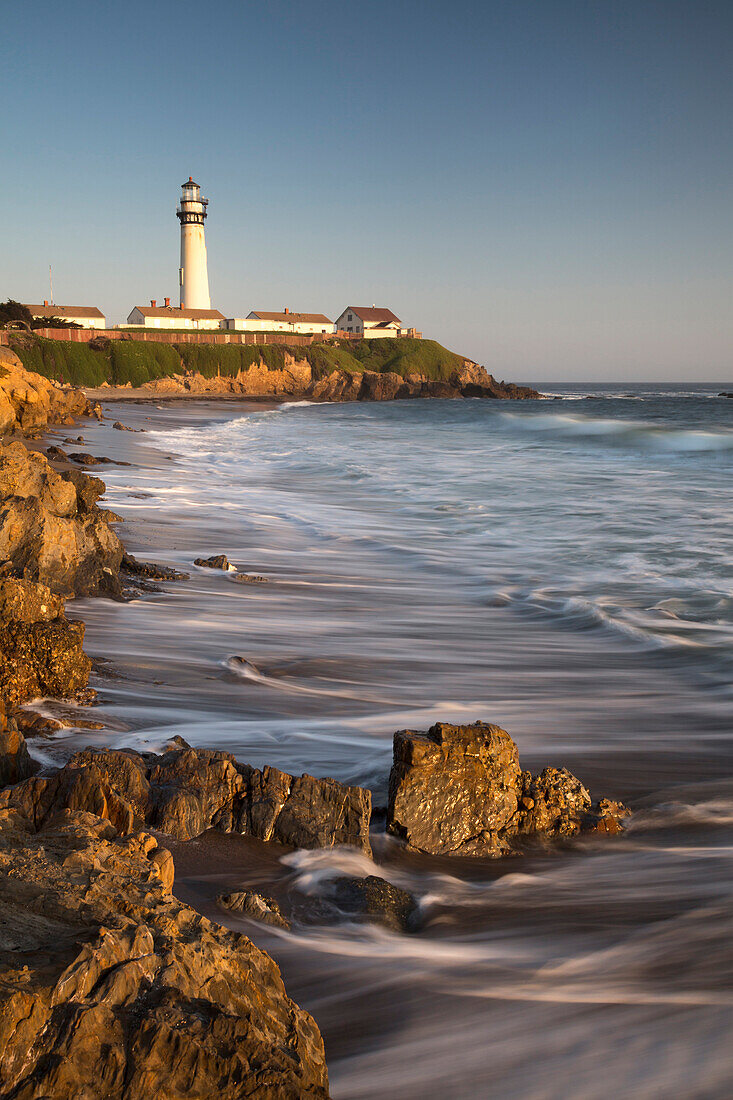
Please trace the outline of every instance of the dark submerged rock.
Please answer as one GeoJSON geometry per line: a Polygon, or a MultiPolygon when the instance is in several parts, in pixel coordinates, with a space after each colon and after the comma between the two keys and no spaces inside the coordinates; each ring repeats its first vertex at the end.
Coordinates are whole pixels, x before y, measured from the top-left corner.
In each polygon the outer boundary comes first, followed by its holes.
{"type": "Polygon", "coordinates": [[[181,580],[188,579],[189,574],[155,563],[138,561],[133,555],[125,552],[122,559],[121,566],[122,570],[132,575],[157,580],[181,580]]]}
{"type": "Polygon", "coordinates": [[[418,921],[418,906],[416,900],[410,893],[380,877],[371,875],[363,878],[340,877],[334,880],[332,897],[338,907],[347,914],[360,917],[368,921],[384,925],[394,931],[415,931],[418,921]]]}

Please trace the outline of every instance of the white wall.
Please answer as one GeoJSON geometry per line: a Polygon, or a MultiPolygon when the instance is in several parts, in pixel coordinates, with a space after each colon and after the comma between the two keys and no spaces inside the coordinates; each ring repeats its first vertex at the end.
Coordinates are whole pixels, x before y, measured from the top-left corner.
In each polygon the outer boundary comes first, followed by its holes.
{"type": "Polygon", "coordinates": [[[234,318],[227,319],[223,326],[230,330],[237,331],[268,332],[281,332],[301,334],[325,333],[331,333],[335,330],[332,323],[299,322],[295,321],[289,322],[264,320],[254,317],[234,318]]]}

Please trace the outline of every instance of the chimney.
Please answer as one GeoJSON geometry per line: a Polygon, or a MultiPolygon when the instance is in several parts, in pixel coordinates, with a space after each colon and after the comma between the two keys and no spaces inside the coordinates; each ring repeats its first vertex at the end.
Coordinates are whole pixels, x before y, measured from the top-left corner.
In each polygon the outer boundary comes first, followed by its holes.
{"type": "Polygon", "coordinates": [[[289,312],[289,311],[288,307],[284,307],[284,311],[283,309],[284,314],[288,314],[289,312]]]}
{"type": "Polygon", "coordinates": [[[164,304],[166,308],[170,308],[170,297],[166,297],[165,299],[164,297],[164,304]]]}
{"type": "Polygon", "coordinates": [[[44,307],[48,307],[49,304],[48,300],[44,300],[44,307]]]}
{"type": "Polygon", "coordinates": [[[151,299],[150,302],[151,308],[156,308],[157,303],[155,299],[151,299]]]}

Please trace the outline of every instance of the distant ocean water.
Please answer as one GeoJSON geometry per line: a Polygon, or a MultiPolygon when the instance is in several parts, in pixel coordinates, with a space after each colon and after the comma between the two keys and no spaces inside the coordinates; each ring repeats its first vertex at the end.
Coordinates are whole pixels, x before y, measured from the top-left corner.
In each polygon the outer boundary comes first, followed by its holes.
{"type": "MultiPolygon", "coordinates": [[[[516,737],[524,766],[567,765],[597,793],[631,800],[638,811],[625,838],[501,865],[405,860],[389,842],[377,847],[378,869],[420,897],[426,930],[411,938],[348,925],[284,935],[247,928],[281,963],[290,994],[314,1013],[326,1037],[334,1097],[594,1098],[732,1096],[733,742],[731,667],[733,652],[733,401],[716,396],[727,385],[551,386],[563,400],[534,402],[440,401],[288,406],[241,416],[231,406],[190,418],[161,409],[149,435],[121,441],[93,427],[105,445],[155,447],[171,453],[175,461],[107,469],[109,506],[126,517],[132,552],[190,569],[193,557],[223,552],[243,571],[268,577],[268,584],[239,584],[235,575],[193,569],[191,582],[124,606],[83,601],[88,649],[112,660],[116,678],[101,682],[112,730],[105,743],[158,745],[172,732],[251,761],[368,784],[383,806],[394,729],[422,728],[439,719],[497,721],[516,737]]],[[[268,872],[288,888],[315,892],[338,871],[376,871],[361,855],[299,852],[268,872]]],[[[233,844],[209,868],[211,883],[263,885],[233,844]]],[[[205,891],[205,866],[181,886],[205,891]]]]}

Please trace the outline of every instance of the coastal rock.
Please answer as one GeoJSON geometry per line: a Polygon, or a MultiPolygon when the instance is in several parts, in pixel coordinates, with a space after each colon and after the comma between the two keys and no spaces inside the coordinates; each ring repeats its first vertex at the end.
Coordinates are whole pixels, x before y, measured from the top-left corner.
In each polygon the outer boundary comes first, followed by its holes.
{"type": "Polygon", "coordinates": [[[39,833],[17,813],[0,814],[0,977],[4,994],[0,1003],[1,1098],[77,1097],[92,1100],[149,1100],[149,1096],[268,1100],[328,1100],[328,1083],[322,1039],[312,1018],[288,998],[276,964],[245,937],[214,924],[174,898],[170,893],[172,858],[148,833],[119,837],[109,823],[87,813],[65,811],[39,833]]]}
{"type": "Polygon", "coordinates": [[[242,891],[219,895],[216,900],[222,907],[250,918],[269,925],[289,930],[291,925],[278,903],[273,899],[251,891],[242,891]]]}
{"type": "Polygon", "coordinates": [[[621,819],[630,812],[621,804],[603,800],[594,806],[590,796],[578,779],[565,769],[547,768],[536,778],[520,768],[517,747],[508,733],[496,726],[480,722],[462,727],[439,722],[426,733],[399,731],[394,736],[394,760],[389,782],[388,831],[403,838],[408,846],[432,854],[499,856],[516,851],[526,840],[576,836],[581,831],[610,832],[621,831],[621,819]]]}
{"type": "Polygon", "coordinates": [[[4,806],[15,806],[39,826],[65,808],[88,811],[109,819],[124,834],[145,824],[180,840],[188,840],[212,828],[305,849],[349,845],[370,854],[369,831],[371,796],[367,789],[347,786],[329,778],[295,777],[268,766],[261,770],[240,763],[229,753],[175,746],[160,755],[108,750],[79,752],[56,774],[19,785],[5,795],[4,806]]]}
{"type": "Polygon", "coordinates": [[[360,373],[353,373],[346,370],[336,370],[313,382],[306,395],[316,401],[354,401],[359,399],[362,386],[362,377],[360,373]]]}
{"type": "Polygon", "coordinates": [[[566,769],[547,767],[535,778],[528,772],[523,773],[523,781],[517,827],[520,833],[539,834],[549,837],[576,835],[582,829],[592,807],[591,795],[579,780],[566,769]]]}
{"type": "Polygon", "coordinates": [[[116,595],[119,591],[118,573],[122,557],[122,545],[95,502],[105,485],[97,479],[82,480],[85,475],[60,474],[51,467],[46,457],[28,450],[19,442],[0,447],[0,561],[12,575],[46,585],[54,592],[65,596],[95,594],[116,595]]]}
{"type": "Polygon", "coordinates": [[[91,663],[83,651],[84,623],[69,623],[64,616],[63,602],[46,587],[21,580],[5,577],[0,581],[0,695],[10,707],[37,697],[73,695],[87,684],[91,663]]]}
{"type": "Polygon", "coordinates": [[[224,553],[219,555],[214,555],[208,558],[195,558],[194,565],[201,567],[228,571],[233,569],[224,553]]]}
{"type": "Polygon", "coordinates": [[[122,559],[121,569],[129,574],[154,580],[181,580],[188,579],[189,574],[155,563],[138,561],[133,555],[125,552],[122,559]]]}
{"type": "Polygon", "coordinates": [[[522,775],[516,745],[505,731],[496,726],[480,723],[470,726],[455,726],[440,722],[424,734],[402,731],[394,735],[394,760],[389,782],[388,831],[405,838],[411,847],[430,853],[479,854],[502,854],[510,850],[504,834],[517,812],[522,785],[522,775]]]}
{"type": "Polygon", "coordinates": [[[394,400],[405,387],[404,379],[398,374],[393,372],[385,372],[381,373],[370,371],[364,371],[361,377],[362,382],[359,394],[359,400],[394,400]]]}
{"type": "Polygon", "coordinates": [[[364,878],[340,877],[332,882],[332,897],[339,909],[351,916],[356,916],[372,923],[377,923],[397,932],[411,931],[416,928],[418,908],[415,898],[408,892],[380,877],[371,875],[364,878]]]}
{"type": "Polygon", "coordinates": [[[17,723],[6,715],[4,701],[0,696],[0,788],[11,784],[15,784],[33,775],[38,767],[29,755],[24,736],[19,732],[17,723]]]}
{"type": "Polygon", "coordinates": [[[72,389],[61,389],[44,377],[25,369],[17,355],[7,347],[0,346],[0,435],[16,432],[28,435],[38,433],[52,423],[72,424],[76,417],[90,415],[92,411],[86,398],[81,391],[72,389]]]}

